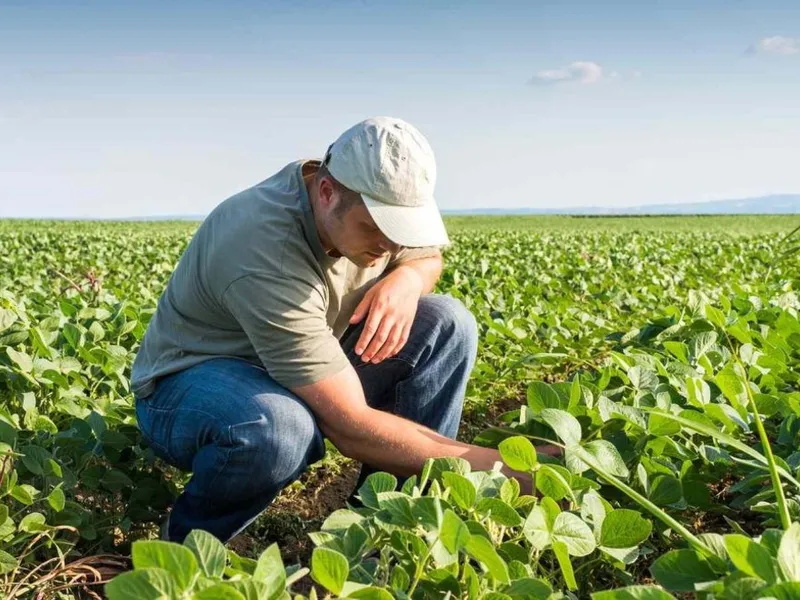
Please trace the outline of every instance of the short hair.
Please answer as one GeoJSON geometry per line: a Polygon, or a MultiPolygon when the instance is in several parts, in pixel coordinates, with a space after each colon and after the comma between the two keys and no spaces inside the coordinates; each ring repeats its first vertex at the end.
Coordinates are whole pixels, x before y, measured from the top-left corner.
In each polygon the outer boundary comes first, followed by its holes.
{"type": "Polygon", "coordinates": [[[331,175],[326,165],[322,163],[315,175],[315,179],[318,183],[323,177],[327,177],[331,181],[334,188],[339,194],[341,198],[341,202],[334,211],[338,216],[342,216],[348,211],[362,201],[361,195],[357,192],[351,190],[342,184],[331,175]]]}

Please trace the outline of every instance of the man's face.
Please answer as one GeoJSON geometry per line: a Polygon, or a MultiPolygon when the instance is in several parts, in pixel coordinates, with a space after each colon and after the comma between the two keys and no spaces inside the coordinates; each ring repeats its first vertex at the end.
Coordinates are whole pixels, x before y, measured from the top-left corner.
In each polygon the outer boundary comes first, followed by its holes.
{"type": "Polygon", "coordinates": [[[343,210],[339,205],[330,211],[326,224],[327,233],[334,248],[340,254],[362,268],[373,266],[379,261],[389,255],[398,251],[401,247],[388,239],[379,229],[372,218],[363,202],[359,203],[343,210]]]}

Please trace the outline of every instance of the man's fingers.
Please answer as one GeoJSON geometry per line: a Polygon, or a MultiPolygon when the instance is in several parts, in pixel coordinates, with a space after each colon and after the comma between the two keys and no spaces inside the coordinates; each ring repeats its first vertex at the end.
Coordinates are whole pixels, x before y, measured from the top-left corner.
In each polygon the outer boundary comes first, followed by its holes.
{"type": "Polygon", "coordinates": [[[403,326],[403,328],[399,336],[399,338],[395,346],[389,355],[391,357],[396,356],[404,347],[408,341],[410,334],[410,325],[403,326]]]}
{"type": "Polygon", "coordinates": [[[388,340],[393,327],[394,323],[386,318],[384,318],[362,355],[362,360],[369,362],[374,358],[383,347],[388,340]]]}
{"type": "Polygon", "coordinates": [[[403,331],[399,325],[395,325],[395,326],[390,333],[388,339],[381,349],[371,361],[376,364],[392,356],[394,356],[399,349],[403,331]]]}
{"type": "Polygon", "coordinates": [[[384,316],[385,307],[376,301],[374,304],[370,304],[370,306],[366,321],[358,340],[355,349],[357,354],[362,355],[380,326],[384,316]]]}

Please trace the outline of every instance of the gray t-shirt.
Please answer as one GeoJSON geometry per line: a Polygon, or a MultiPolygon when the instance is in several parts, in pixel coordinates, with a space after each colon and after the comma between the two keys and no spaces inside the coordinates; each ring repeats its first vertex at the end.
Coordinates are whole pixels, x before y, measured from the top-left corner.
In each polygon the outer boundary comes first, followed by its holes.
{"type": "Polygon", "coordinates": [[[159,300],[134,363],[132,373],[132,389],[140,399],[153,393],[155,379],[217,357],[238,357],[263,366],[276,381],[287,388],[311,384],[342,370],[349,363],[338,341],[361,298],[388,268],[407,260],[437,255],[438,248],[405,249],[369,268],[360,268],[345,258],[332,258],[324,252],[315,223],[303,176],[317,169],[319,160],[292,162],[272,177],[220,203],[203,222],[188,245],[159,300]]]}

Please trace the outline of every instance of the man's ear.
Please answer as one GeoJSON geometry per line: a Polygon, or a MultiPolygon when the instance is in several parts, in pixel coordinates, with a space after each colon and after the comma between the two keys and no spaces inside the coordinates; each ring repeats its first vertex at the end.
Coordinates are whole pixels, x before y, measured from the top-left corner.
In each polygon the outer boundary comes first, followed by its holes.
{"type": "Polygon", "coordinates": [[[318,184],[318,194],[320,203],[326,210],[330,210],[335,206],[338,197],[336,194],[335,188],[329,178],[323,177],[318,184]]]}

